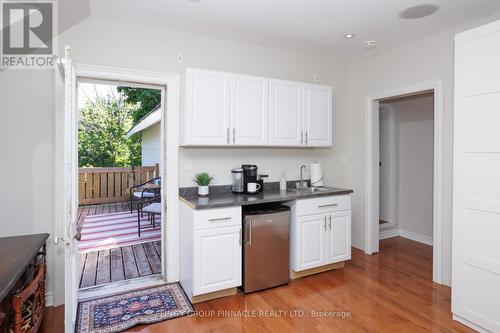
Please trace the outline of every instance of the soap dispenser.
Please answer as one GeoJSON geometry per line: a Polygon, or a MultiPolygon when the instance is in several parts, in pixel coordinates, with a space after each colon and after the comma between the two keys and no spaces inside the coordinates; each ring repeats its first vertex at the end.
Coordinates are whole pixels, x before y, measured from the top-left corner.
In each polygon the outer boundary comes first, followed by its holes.
{"type": "Polygon", "coordinates": [[[286,191],[287,189],[287,183],[286,181],[285,174],[284,171],[281,175],[280,182],[280,191],[286,191]]]}

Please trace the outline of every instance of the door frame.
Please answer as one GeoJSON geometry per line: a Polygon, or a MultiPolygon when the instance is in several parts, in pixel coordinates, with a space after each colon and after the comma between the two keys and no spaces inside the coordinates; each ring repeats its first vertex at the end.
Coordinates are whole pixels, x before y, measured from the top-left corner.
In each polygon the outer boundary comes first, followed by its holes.
{"type": "Polygon", "coordinates": [[[365,99],[366,132],[365,197],[365,253],[370,254],[379,252],[379,163],[379,135],[378,131],[379,121],[379,101],[385,99],[413,95],[432,90],[434,94],[434,156],[433,179],[433,281],[440,284],[444,284],[443,271],[443,202],[444,184],[443,180],[444,142],[443,93],[443,86],[442,79],[436,79],[431,81],[423,82],[367,95],[365,99]]]}
{"type": "MultiPolygon", "coordinates": [[[[155,72],[103,66],[82,64],[75,64],[76,79],[90,79],[118,83],[156,86],[162,90],[162,101],[161,140],[162,144],[160,174],[165,181],[163,183],[168,185],[162,187],[163,206],[162,223],[162,272],[168,283],[179,281],[178,236],[179,231],[178,220],[178,204],[179,200],[178,191],[179,117],[179,95],[180,83],[179,74],[155,72]],[[165,156],[169,157],[165,161],[165,156]]],[[[56,180],[64,178],[64,153],[64,143],[67,139],[64,135],[64,130],[69,124],[63,120],[64,109],[58,103],[56,121],[56,169],[55,176],[57,185],[55,189],[55,228],[61,236],[66,228],[66,219],[64,215],[64,204],[66,197],[64,190],[64,182],[56,180]]],[[[64,283],[56,285],[57,303],[64,303],[64,283]]],[[[66,279],[64,268],[57,270],[58,279],[66,279]]]]}

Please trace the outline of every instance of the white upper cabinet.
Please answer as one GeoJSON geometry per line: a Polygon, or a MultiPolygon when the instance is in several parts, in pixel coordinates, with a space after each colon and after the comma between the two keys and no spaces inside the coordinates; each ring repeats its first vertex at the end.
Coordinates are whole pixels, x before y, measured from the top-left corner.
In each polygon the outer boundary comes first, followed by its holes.
{"type": "Polygon", "coordinates": [[[269,117],[268,108],[269,104],[268,93],[268,79],[266,78],[234,74],[231,77],[231,97],[230,110],[231,144],[242,145],[267,145],[269,142],[269,117]]]}
{"type": "Polygon", "coordinates": [[[193,69],[186,69],[186,107],[184,128],[185,130],[185,144],[200,145],[223,145],[229,143],[230,137],[229,129],[230,95],[230,74],[221,72],[193,69]]]}
{"type": "Polygon", "coordinates": [[[317,147],[332,146],[332,92],[330,87],[299,82],[279,80],[229,73],[188,68],[186,72],[186,110],[184,118],[184,132],[183,145],[225,146],[230,145],[257,146],[317,147]]]}
{"type": "Polygon", "coordinates": [[[332,146],[332,92],[331,87],[309,84],[304,84],[304,113],[305,123],[304,144],[307,146],[332,146]]]}
{"type": "Polygon", "coordinates": [[[278,80],[269,80],[270,93],[269,95],[270,101],[269,105],[270,115],[270,145],[275,146],[302,146],[304,137],[303,120],[304,122],[303,105],[303,85],[297,82],[278,80]]]}

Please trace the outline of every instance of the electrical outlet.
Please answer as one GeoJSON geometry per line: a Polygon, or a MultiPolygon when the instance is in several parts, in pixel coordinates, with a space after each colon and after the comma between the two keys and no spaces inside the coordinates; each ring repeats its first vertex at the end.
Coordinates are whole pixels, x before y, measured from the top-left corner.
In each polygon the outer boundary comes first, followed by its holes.
{"type": "Polygon", "coordinates": [[[342,154],[340,159],[342,164],[348,164],[350,160],[350,158],[349,154],[342,154]]]}
{"type": "Polygon", "coordinates": [[[178,53],[177,56],[177,63],[182,64],[183,62],[183,53],[178,53]]]}

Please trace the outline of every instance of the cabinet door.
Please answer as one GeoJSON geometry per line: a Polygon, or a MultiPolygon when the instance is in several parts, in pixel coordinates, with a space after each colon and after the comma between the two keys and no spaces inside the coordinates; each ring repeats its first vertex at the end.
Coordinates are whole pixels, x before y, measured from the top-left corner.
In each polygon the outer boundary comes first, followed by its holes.
{"type": "Polygon", "coordinates": [[[328,235],[327,240],[327,264],[348,260],[351,259],[351,211],[344,211],[342,212],[327,214],[328,221],[328,226],[327,231],[328,235]]]}
{"type": "Polygon", "coordinates": [[[297,248],[296,259],[298,262],[298,266],[299,270],[304,270],[321,266],[326,264],[326,215],[322,214],[317,215],[297,217],[297,224],[299,229],[297,233],[297,248]]]}
{"type": "Polygon", "coordinates": [[[269,80],[270,102],[269,108],[270,114],[270,144],[276,146],[301,146],[303,142],[303,84],[296,82],[277,80],[269,80]]]}
{"type": "Polygon", "coordinates": [[[184,144],[203,145],[225,145],[229,143],[229,107],[230,97],[229,92],[230,74],[221,72],[193,69],[186,69],[186,102],[185,133],[184,144]]]}
{"type": "Polygon", "coordinates": [[[242,258],[241,237],[241,226],[232,226],[234,227],[215,228],[195,231],[193,268],[194,272],[193,291],[194,296],[230,288],[236,287],[241,285],[242,258]]]}
{"type": "Polygon", "coordinates": [[[306,131],[304,135],[304,143],[308,146],[332,146],[332,92],[330,87],[310,84],[304,84],[304,105],[305,125],[306,131]]]}
{"type": "Polygon", "coordinates": [[[231,106],[230,111],[231,143],[239,145],[267,145],[269,141],[269,117],[268,80],[267,78],[239,75],[231,75],[231,106]]]}

